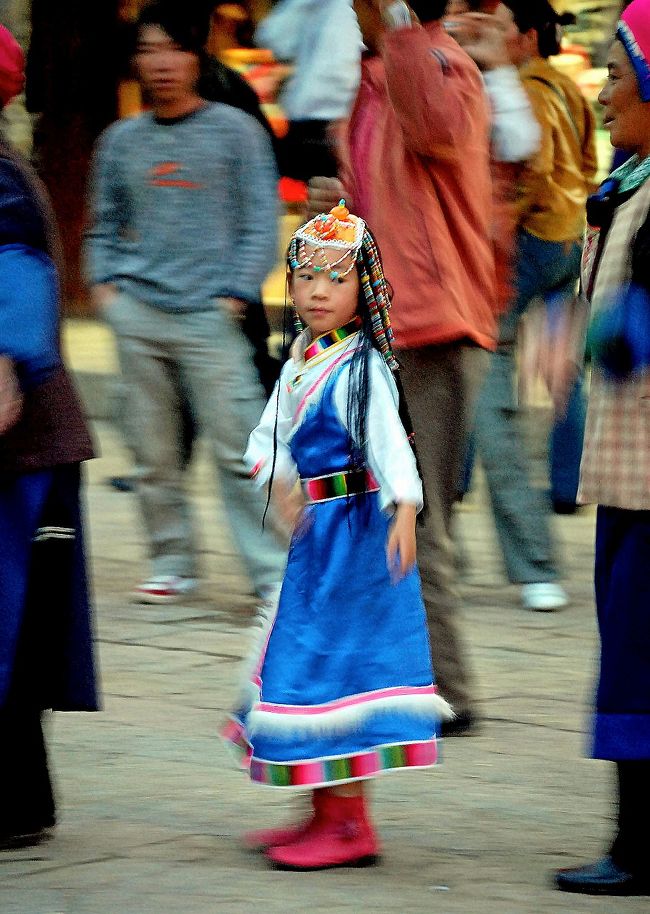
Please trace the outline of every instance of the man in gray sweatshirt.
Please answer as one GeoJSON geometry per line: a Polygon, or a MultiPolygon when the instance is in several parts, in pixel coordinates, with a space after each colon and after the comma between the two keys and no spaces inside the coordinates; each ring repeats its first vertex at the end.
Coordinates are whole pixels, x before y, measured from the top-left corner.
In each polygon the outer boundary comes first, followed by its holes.
{"type": "Polygon", "coordinates": [[[262,413],[264,397],[253,362],[253,350],[241,327],[249,304],[259,300],[260,287],[276,258],[277,205],[275,160],[267,134],[249,115],[225,105],[207,103],[198,95],[204,28],[168,0],[160,0],[145,7],[138,22],[135,62],[144,95],[152,109],[141,116],[116,123],[101,136],[95,153],[87,260],[93,300],[115,333],[126,390],[126,420],[138,467],[138,489],[153,562],[152,575],[134,591],[139,602],[173,602],[194,588],[197,582],[196,553],[190,509],[183,486],[182,410],[184,398],[210,443],[233,536],[257,593],[263,597],[281,581],[287,551],[272,522],[262,529],[264,499],[249,482],[242,460],[248,436],[262,413]]]}

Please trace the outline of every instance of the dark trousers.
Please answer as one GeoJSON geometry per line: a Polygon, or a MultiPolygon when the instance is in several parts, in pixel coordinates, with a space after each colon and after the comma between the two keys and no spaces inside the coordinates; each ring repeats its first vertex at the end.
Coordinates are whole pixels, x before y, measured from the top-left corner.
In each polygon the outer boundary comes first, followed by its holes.
{"type": "Polygon", "coordinates": [[[0,710],[0,836],[13,836],[31,833],[55,824],[55,804],[49,770],[43,731],[42,712],[37,709],[29,709],[13,704],[8,704],[0,710]]]}
{"type": "Polygon", "coordinates": [[[417,556],[427,617],[434,671],[441,692],[459,715],[474,713],[472,680],[458,619],[459,611],[452,527],[454,503],[457,499],[458,481],[472,423],[476,399],[485,371],[489,354],[474,346],[458,342],[399,351],[402,383],[415,431],[421,473],[427,500],[427,512],[417,531],[417,556]]]}
{"type": "Polygon", "coordinates": [[[28,834],[54,824],[55,806],[43,730],[42,676],[48,668],[48,647],[55,643],[54,636],[48,625],[48,615],[42,611],[47,604],[45,594],[38,590],[38,583],[33,580],[28,588],[24,618],[19,638],[10,689],[4,704],[0,709],[0,837],[28,834]]]}
{"type": "Polygon", "coordinates": [[[618,787],[618,812],[617,833],[610,852],[616,864],[626,871],[635,874],[646,874],[650,865],[650,841],[648,835],[648,822],[650,822],[650,760],[617,761],[618,787]]]}
{"type": "Polygon", "coordinates": [[[615,761],[650,760],[650,510],[637,511],[599,506],[597,516],[595,570],[595,595],[601,646],[594,726],[593,757],[615,761]]]}

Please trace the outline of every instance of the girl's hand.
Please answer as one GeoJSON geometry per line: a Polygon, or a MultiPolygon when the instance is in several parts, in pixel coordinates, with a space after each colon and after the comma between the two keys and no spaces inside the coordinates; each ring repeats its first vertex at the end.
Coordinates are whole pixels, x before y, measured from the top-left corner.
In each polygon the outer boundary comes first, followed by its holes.
{"type": "Polygon", "coordinates": [[[282,521],[290,534],[294,533],[302,522],[305,505],[304,497],[299,484],[290,485],[285,479],[275,478],[272,484],[271,494],[273,503],[282,521]]]}
{"type": "Polygon", "coordinates": [[[387,560],[389,569],[395,583],[402,579],[415,565],[416,557],[416,536],[415,532],[416,516],[416,506],[412,504],[401,503],[397,507],[392,523],[387,543],[387,560]]]}

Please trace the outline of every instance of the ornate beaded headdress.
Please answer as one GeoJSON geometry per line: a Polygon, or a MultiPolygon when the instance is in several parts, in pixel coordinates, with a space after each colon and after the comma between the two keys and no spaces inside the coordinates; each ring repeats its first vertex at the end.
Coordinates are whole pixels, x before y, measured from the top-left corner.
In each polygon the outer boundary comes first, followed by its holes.
{"type": "MultiPolygon", "coordinates": [[[[389,368],[394,371],[398,366],[392,350],[393,336],[389,315],[390,303],[390,290],[384,275],[380,257],[376,244],[364,221],[360,218],[351,214],[342,199],[328,214],[320,214],[299,228],[292,237],[287,252],[288,267],[292,271],[303,268],[312,268],[315,272],[328,271],[332,280],[345,276],[358,266],[361,285],[370,316],[373,338],[389,368]],[[337,268],[351,255],[349,266],[341,272],[337,268]],[[306,244],[313,248],[312,253],[307,253],[306,244]]],[[[303,329],[302,323],[298,321],[298,329],[303,329]]]]}

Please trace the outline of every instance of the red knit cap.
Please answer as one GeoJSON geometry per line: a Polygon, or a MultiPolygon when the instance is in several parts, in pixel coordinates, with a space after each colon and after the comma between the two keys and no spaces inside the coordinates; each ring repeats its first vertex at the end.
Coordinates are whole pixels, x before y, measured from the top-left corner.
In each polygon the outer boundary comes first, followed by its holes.
{"type": "Polygon", "coordinates": [[[622,12],[617,35],[623,43],[626,49],[636,73],[642,99],[646,102],[650,101],[650,0],[635,0],[622,12]]]}
{"type": "Polygon", "coordinates": [[[22,90],[24,83],[24,56],[21,47],[8,29],[0,24],[0,108],[5,106],[22,90]]]}

